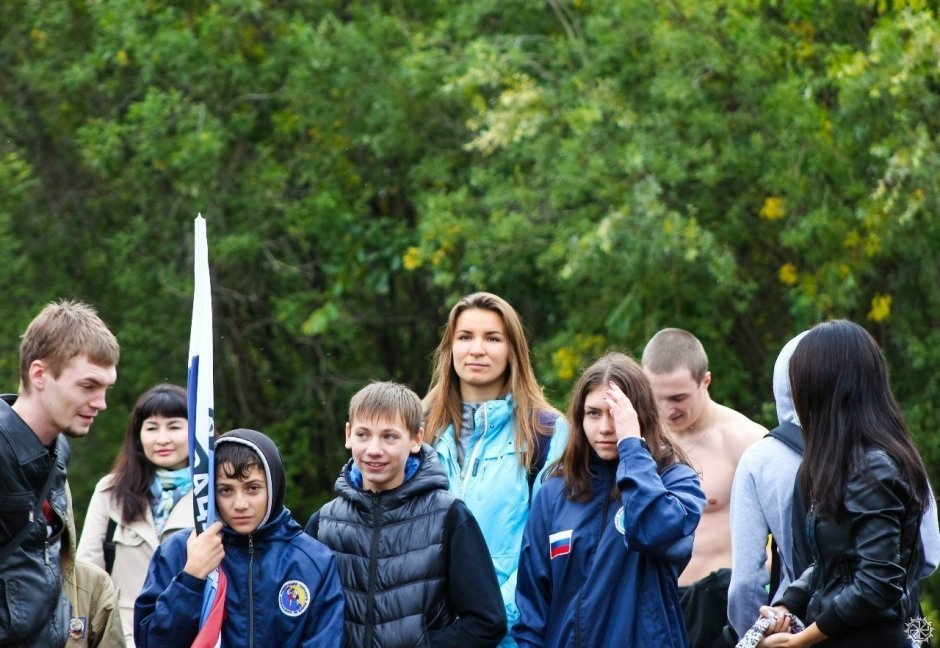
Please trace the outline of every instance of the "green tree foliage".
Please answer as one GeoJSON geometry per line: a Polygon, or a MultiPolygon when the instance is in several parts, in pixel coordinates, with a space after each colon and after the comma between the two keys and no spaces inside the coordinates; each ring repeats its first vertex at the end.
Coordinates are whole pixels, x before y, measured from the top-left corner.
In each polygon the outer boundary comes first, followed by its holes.
{"type": "Polygon", "coordinates": [[[409,175],[429,142],[436,142],[448,110],[434,103],[415,109],[416,96],[433,90],[431,62],[403,71],[398,60],[411,55],[407,18],[370,11],[356,16],[310,2],[279,8],[241,1],[216,3],[15,3],[4,7],[3,24],[16,26],[4,41],[4,151],[3,222],[11,242],[29,249],[10,256],[29,271],[23,278],[10,266],[7,280],[41,288],[26,293],[6,336],[12,341],[42,302],[60,295],[77,295],[97,304],[122,341],[124,355],[112,410],[96,431],[109,451],[97,453],[78,443],[72,474],[79,501],[113,458],[127,411],[136,395],[158,380],[184,381],[191,295],[191,218],[200,210],[208,217],[214,290],[218,427],[254,426],[273,434],[291,460],[292,504],[303,514],[325,496],[345,456],[341,437],[349,393],[371,378],[393,378],[426,385],[427,357],[435,342],[442,297],[429,294],[421,275],[402,271],[403,252],[414,239],[417,214],[409,196],[409,175]]]}
{"type": "Polygon", "coordinates": [[[135,0],[18,0],[0,4],[0,269],[8,315],[0,323],[5,346],[0,366],[9,391],[17,384],[17,337],[43,302],[69,295],[93,302],[118,334],[124,352],[110,406],[88,440],[77,442],[71,475],[79,510],[113,459],[130,406],[140,392],[159,381],[185,382],[192,281],[192,218],[201,211],[208,221],[216,333],[217,425],[257,427],[275,436],[285,453],[291,482],[287,502],[301,518],[326,498],[346,453],[341,435],[349,395],[369,379],[397,379],[423,392],[429,380],[429,362],[450,302],[466,292],[483,288],[503,295],[521,311],[530,332],[540,379],[561,407],[581,366],[609,347],[639,354],[647,338],[664,325],[689,328],[703,340],[712,360],[714,396],[771,425],[770,371],[778,350],[795,333],[826,317],[848,317],[865,323],[886,349],[896,389],[924,455],[934,468],[940,463],[940,325],[938,190],[940,114],[940,32],[934,4],[923,1],[701,1],[487,0],[457,4],[437,1],[220,0],[167,3],[135,0]]]}

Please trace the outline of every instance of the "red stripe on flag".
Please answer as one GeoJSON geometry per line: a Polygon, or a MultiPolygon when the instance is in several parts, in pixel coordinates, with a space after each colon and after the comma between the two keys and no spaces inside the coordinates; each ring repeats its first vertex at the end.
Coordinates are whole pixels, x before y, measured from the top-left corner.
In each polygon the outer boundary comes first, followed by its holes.
{"type": "Polygon", "coordinates": [[[224,571],[219,567],[217,591],[210,611],[193,643],[191,648],[217,648],[220,644],[222,624],[225,616],[224,612],[227,584],[227,580],[224,571]]]}
{"type": "Polygon", "coordinates": [[[571,546],[569,542],[564,544],[561,544],[551,547],[550,554],[550,558],[553,559],[559,556],[566,555],[570,553],[571,546]]]}

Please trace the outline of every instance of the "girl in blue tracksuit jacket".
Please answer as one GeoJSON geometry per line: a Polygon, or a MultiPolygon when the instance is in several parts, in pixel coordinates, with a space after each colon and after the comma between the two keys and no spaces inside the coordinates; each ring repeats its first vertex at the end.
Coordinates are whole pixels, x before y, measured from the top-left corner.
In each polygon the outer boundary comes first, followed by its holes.
{"type": "Polygon", "coordinates": [[[215,443],[217,511],[225,526],[217,521],[198,536],[185,529],[175,534],[155,551],[143,589],[135,603],[134,636],[137,648],[190,648],[198,632],[207,574],[220,564],[228,581],[221,635],[221,647],[250,647],[285,646],[313,648],[340,648],[343,643],[344,595],[332,553],[326,546],[306,534],[284,506],[285,476],[279,452],[273,442],[262,433],[239,428],[220,436],[215,443]]]}
{"type": "Polygon", "coordinates": [[[678,593],[678,576],[691,558],[693,535],[706,502],[698,477],[681,451],[662,429],[652,390],[640,366],[625,354],[609,353],[584,371],[574,390],[569,411],[570,436],[560,462],[550,468],[552,477],[543,485],[533,505],[524,534],[518,573],[516,600],[520,616],[512,631],[518,646],[558,647],[562,646],[685,647],[687,642],[678,593]]]}

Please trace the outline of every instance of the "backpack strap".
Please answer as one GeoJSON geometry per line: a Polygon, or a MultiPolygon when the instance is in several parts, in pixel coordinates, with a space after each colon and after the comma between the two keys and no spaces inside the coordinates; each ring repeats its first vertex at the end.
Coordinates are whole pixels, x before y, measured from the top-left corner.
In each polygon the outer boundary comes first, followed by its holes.
{"type": "MultiPolygon", "coordinates": [[[[536,433],[537,453],[537,461],[528,472],[527,477],[529,492],[529,499],[531,499],[534,483],[537,476],[546,465],[552,437],[536,433]]],[[[555,424],[559,415],[554,412],[548,411],[541,411],[538,416],[538,422],[540,426],[554,429],[555,424]]]]}
{"type": "Polygon", "coordinates": [[[103,543],[103,550],[105,565],[105,571],[110,575],[112,572],[115,558],[116,548],[116,544],[114,538],[116,531],[117,523],[114,519],[109,517],[108,523],[103,543]]]}
{"type": "MultiPolygon", "coordinates": [[[[805,504],[799,490],[799,479],[797,474],[792,495],[792,511],[791,520],[793,535],[792,549],[795,577],[799,576],[808,564],[803,565],[809,555],[808,542],[806,538],[805,523],[806,509],[805,504]]],[[[783,443],[789,448],[802,456],[804,448],[801,429],[793,423],[785,422],[766,433],[765,437],[771,437],[783,443]]],[[[771,557],[770,584],[767,603],[771,603],[781,581],[781,571],[782,567],[777,543],[775,538],[771,535],[771,557]]]]}
{"type": "Polygon", "coordinates": [[[793,530],[792,555],[792,560],[795,578],[799,577],[803,572],[813,561],[812,552],[809,542],[807,526],[807,516],[810,508],[803,494],[800,484],[799,470],[794,481],[791,522],[793,530]]]}
{"type": "Polygon", "coordinates": [[[768,432],[765,436],[774,438],[782,442],[795,452],[802,456],[804,448],[801,428],[795,424],[788,422],[784,422],[768,432]]]}

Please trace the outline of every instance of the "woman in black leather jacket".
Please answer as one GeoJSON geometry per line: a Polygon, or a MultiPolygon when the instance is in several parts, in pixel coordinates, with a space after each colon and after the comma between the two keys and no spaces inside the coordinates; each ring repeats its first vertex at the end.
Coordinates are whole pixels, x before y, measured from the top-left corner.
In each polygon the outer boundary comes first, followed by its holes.
{"type": "Polygon", "coordinates": [[[919,524],[928,499],[927,475],[889,386],[886,365],[878,344],[860,325],[842,319],[816,325],[800,342],[791,359],[789,370],[794,403],[803,431],[805,449],[799,480],[810,507],[805,528],[815,562],[789,587],[774,608],[761,608],[762,615],[777,614],[777,620],[760,646],[798,646],[906,648],[912,645],[903,625],[909,614],[908,578],[916,578],[920,563],[919,524]],[[786,634],[791,611],[808,624],[799,634],[786,634]]]}

